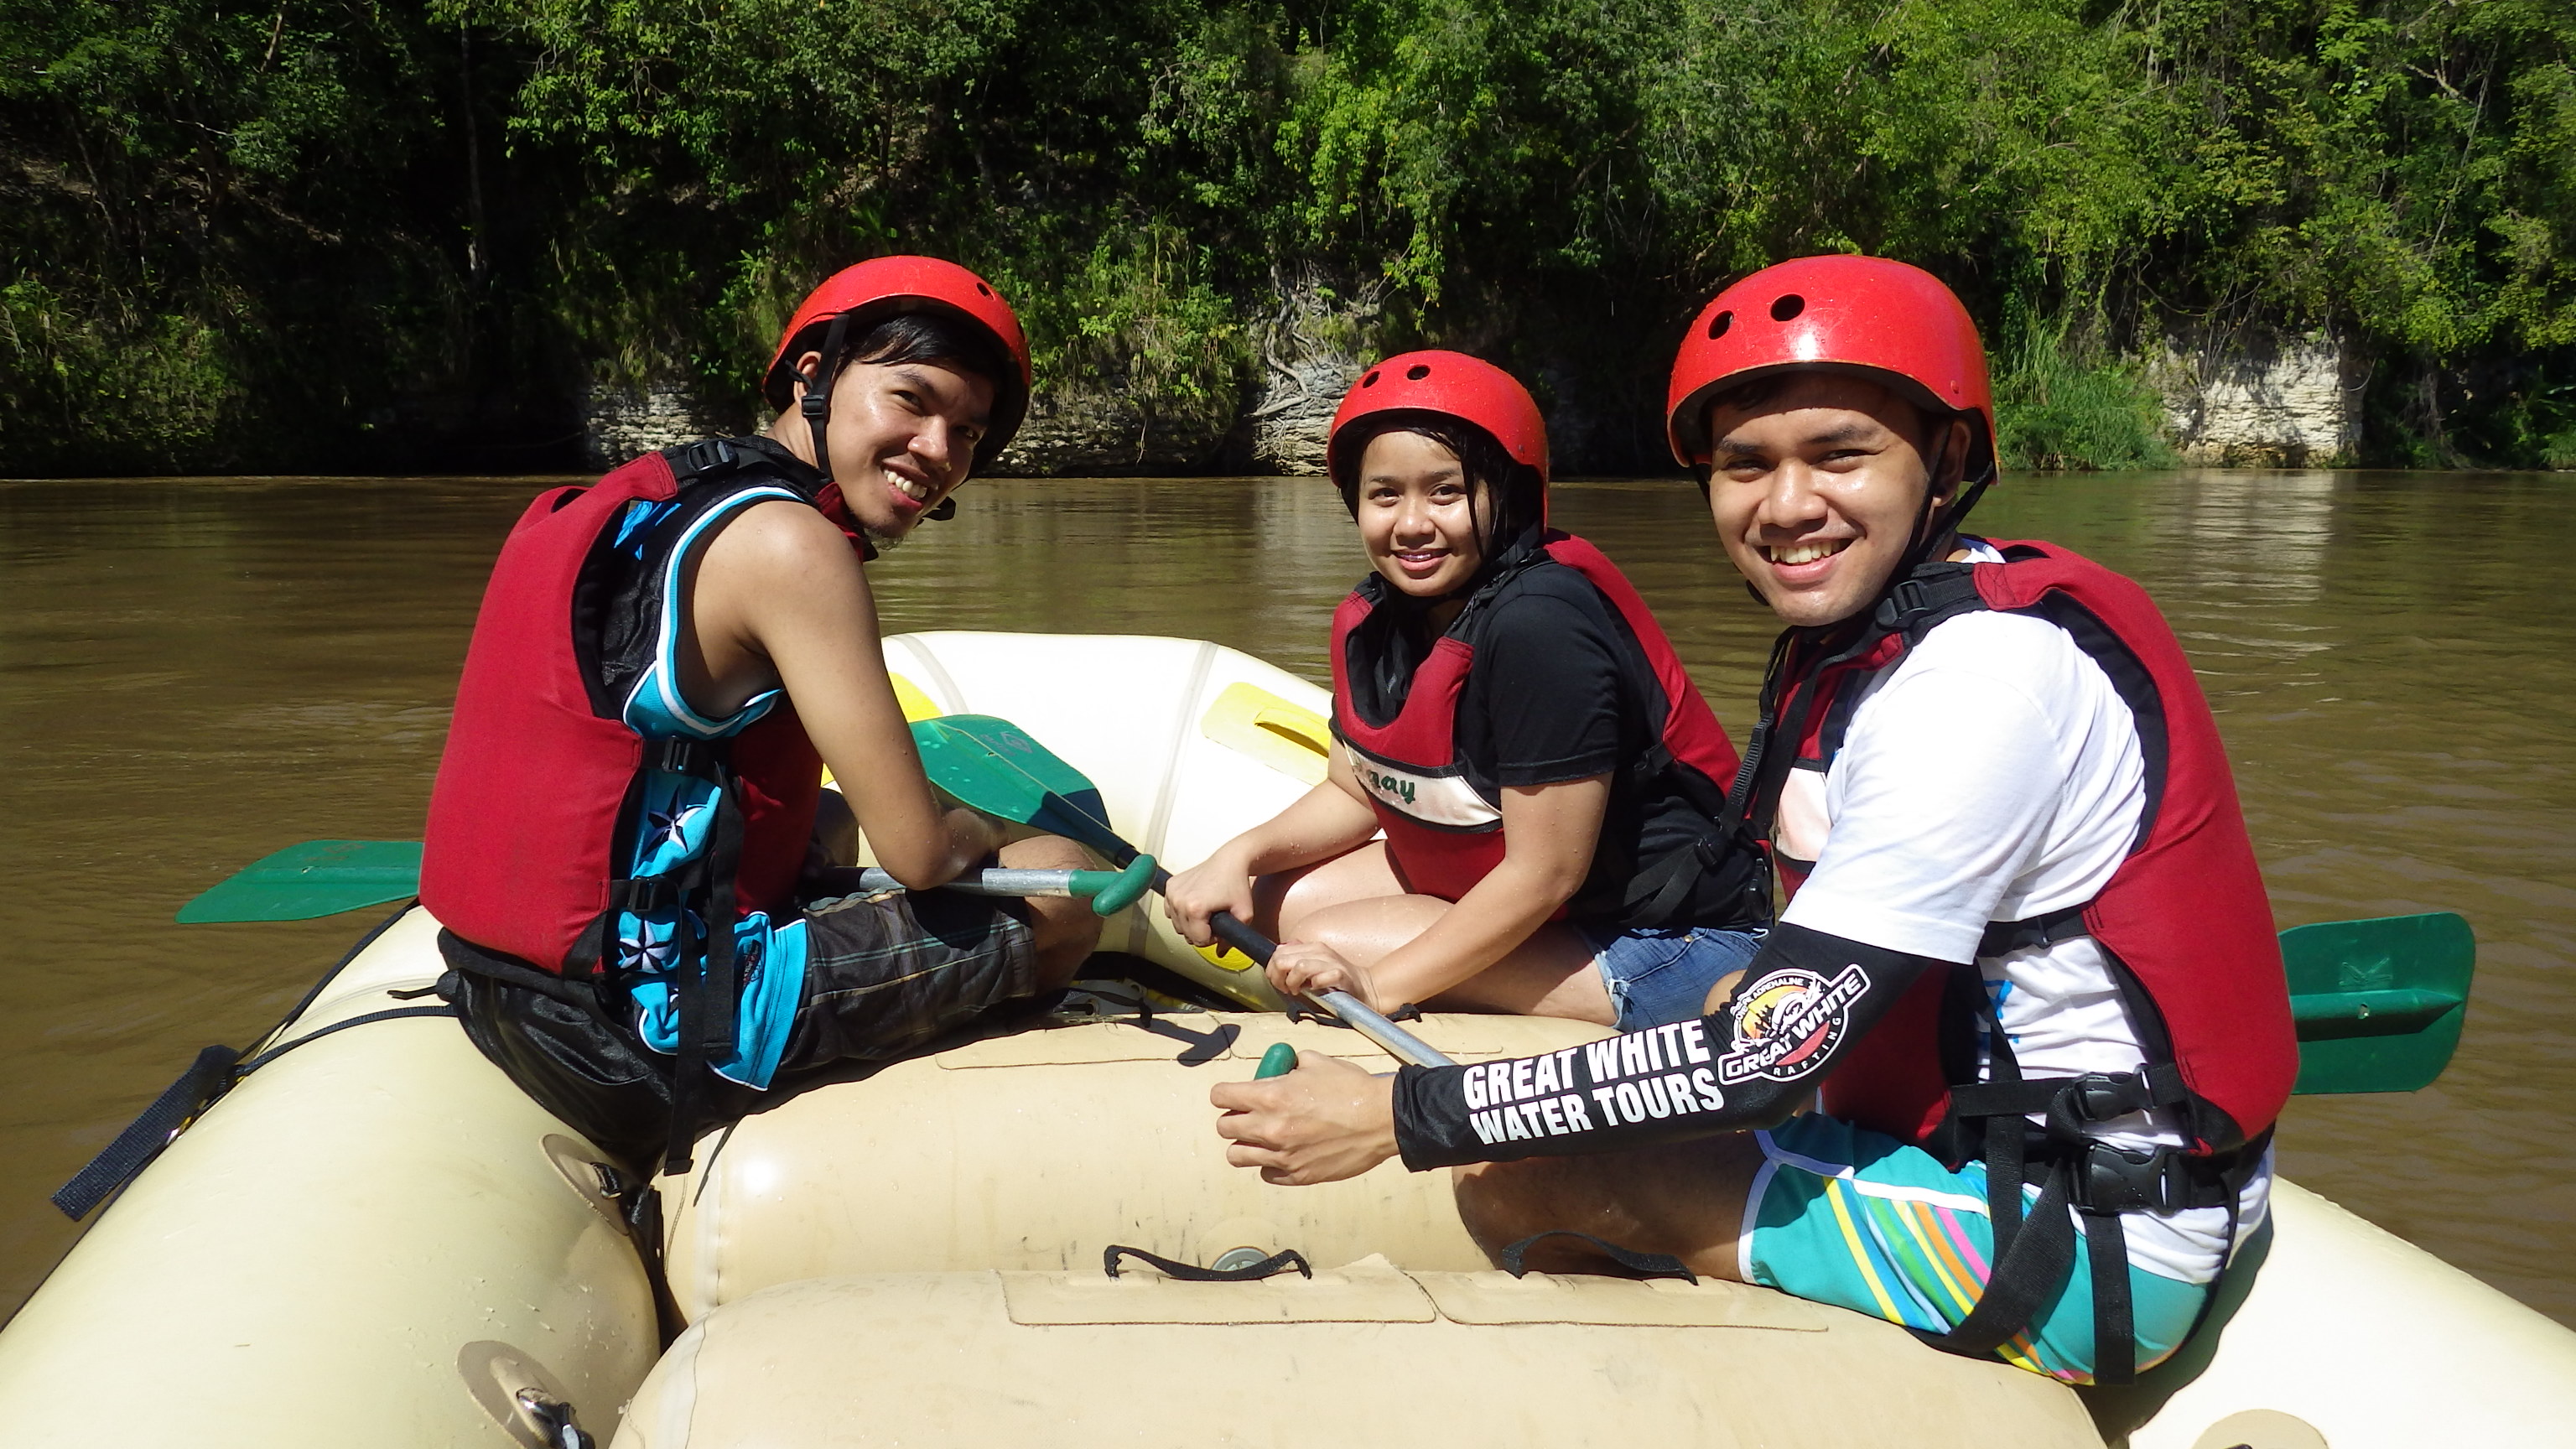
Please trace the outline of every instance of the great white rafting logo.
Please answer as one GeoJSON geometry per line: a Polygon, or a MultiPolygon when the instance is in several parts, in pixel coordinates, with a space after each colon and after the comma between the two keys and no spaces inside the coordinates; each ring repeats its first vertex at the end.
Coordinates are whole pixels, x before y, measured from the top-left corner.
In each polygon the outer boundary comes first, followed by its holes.
{"type": "Polygon", "coordinates": [[[1784,1082],[1797,1080],[1823,1063],[1846,1030],[1849,1008],[1868,990],[1870,980],[1856,963],[1830,980],[1815,972],[1790,967],[1767,974],[1731,1004],[1734,1043],[1717,1065],[1720,1081],[1731,1085],[1758,1076],[1784,1082]]]}

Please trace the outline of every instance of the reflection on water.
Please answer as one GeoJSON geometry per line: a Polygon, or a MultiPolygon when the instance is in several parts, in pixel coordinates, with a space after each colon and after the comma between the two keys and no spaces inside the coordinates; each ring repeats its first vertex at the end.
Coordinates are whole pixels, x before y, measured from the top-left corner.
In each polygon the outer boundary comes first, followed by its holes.
{"type": "MultiPolygon", "coordinates": [[[[490,555],[539,481],[247,480],[0,485],[0,778],[7,782],[0,919],[10,953],[0,998],[0,1308],[19,1300],[74,1236],[43,1199],[209,1041],[240,1043],[272,1021],[364,925],[359,917],[288,925],[175,927],[169,913],[198,889],[280,844],[316,837],[417,838],[455,674],[490,555]]],[[[2576,889],[2576,654],[2561,604],[2576,588],[2576,489],[2559,477],[2314,473],[2190,473],[2008,481],[1980,509],[1995,534],[2054,538],[2133,574],[2166,605],[2220,714],[2282,924],[2434,909],[2465,911],[2481,935],[2481,976],[2461,1059],[2438,1085],[2414,1096],[2300,1099],[2282,1133],[2288,1172],[2562,1319],[2576,1324],[2576,889]]],[[[933,526],[874,570],[887,627],[1170,633],[1217,639],[1321,681],[1329,611],[1362,567],[1338,498],[1320,481],[978,482],[955,523],[933,526]]],[[[1632,574],[1730,727],[1744,727],[1772,626],[1716,552],[1690,486],[1656,481],[1563,486],[1556,517],[1599,543],[1632,574]]]]}

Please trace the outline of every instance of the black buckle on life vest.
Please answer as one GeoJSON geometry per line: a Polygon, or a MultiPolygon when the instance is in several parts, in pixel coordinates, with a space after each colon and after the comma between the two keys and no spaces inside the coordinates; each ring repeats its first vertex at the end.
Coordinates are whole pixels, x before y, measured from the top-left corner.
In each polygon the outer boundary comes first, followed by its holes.
{"type": "Polygon", "coordinates": [[[667,454],[676,480],[684,483],[706,475],[730,471],[740,463],[739,451],[726,439],[707,439],[669,450],[667,454]]]}
{"type": "Polygon", "coordinates": [[[2098,1213],[2142,1211],[2166,1213],[2194,1206],[2184,1154],[2171,1148],[2134,1152],[2091,1141],[2083,1148],[2075,1169],[2070,1197],[2079,1206],[2098,1213]]]}
{"type": "Polygon", "coordinates": [[[721,755],[719,742],[684,738],[663,738],[647,742],[647,767],[669,773],[706,778],[713,776],[721,755]]]}
{"type": "Polygon", "coordinates": [[[2153,1091],[2143,1070],[2133,1074],[2088,1073],[2068,1080],[2052,1100],[2051,1114],[2054,1118],[2061,1109],[2077,1122],[2098,1124],[2147,1109],[2155,1103],[2153,1091]]]}
{"type": "Polygon", "coordinates": [[[612,882],[612,909],[642,916],[651,916],[677,905],[681,894],[679,884],[666,874],[612,882]]]}
{"type": "Polygon", "coordinates": [[[2085,906],[2079,905],[2058,911],[2016,920],[1990,922],[1983,933],[1978,948],[1978,959],[1998,958],[2020,950],[2050,945],[2090,934],[2090,929],[2084,919],[2085,906]]]}
{"type": "Polygon", "coordinates": [[[1922,631],[1961,610],[1975,605],[1978,599],[1972,573],[1967,565],[1929,564],[1895,582],[1882,597],[1872,617],[1878,632],[1904,634],[1917,639],[1922,631]]]}

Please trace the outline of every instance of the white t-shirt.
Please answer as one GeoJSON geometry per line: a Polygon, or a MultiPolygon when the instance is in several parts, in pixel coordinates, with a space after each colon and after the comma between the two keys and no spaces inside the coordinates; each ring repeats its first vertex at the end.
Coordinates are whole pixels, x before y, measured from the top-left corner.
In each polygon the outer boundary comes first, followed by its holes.
{"type": "MultiPolygon", "coordinates": [[[[1978,611],[1939,623],[1893,668],[1876,677],[1852,715],[1843,745],[1829,770],[1791,769],[1777,815],[1776,844],[1784,854],[1817,863],[1781,919],[1886,949],[1960,963],[1974,958],[1987,923],[2029,918],[2080,905],[2099,893],[2132,847],[2143,808],[2143,755],[2132,716],[2105,674],[2063,629],[2034,616],[1978,611]]],[[[2095,941],[2082,937],[1977,961],[2025,1078],[2136,1072],[2145,1060],[2137,1031],[2095,941]]],[[[2227,1211],[2210,1208],[2124,1218],[2132,1263],[2187,1283],[2210,1281],[2227,1246],[2227,1211]]],[[[2156,1110],[2101,1123],[2093,1135],[2124,1149],[2186,1143],[2174,1113],[2156,1110]]],[[[2269,1156],[2239,1198],[2238,1242],[2261,1223],[2268,1204],[2269,1156]]],[[[1990,545],[1971,542],[1973,560],[2001,561],[1990,545]]]]}

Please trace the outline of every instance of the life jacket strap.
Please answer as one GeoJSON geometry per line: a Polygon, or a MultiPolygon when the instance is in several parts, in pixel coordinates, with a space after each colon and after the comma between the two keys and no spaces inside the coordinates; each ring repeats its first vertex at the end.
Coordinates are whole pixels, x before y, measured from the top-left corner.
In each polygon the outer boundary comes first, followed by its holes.
{"type": "Polygon", "coordinates": [[[715,1062],[731,1056],[737,1039],[740,982],[735,950],[736,879],[744,834],[744,819],[729,768],[715,765],[716,815],[699,873],[706,886],[705,941],[693,944],[692,914],[683,908],[676,927],[678,1035],[673,1086],[673,1112],[663,1168],[673,1177],[688,1172],[715,1062]]]}
{"type": "Polygon", "coordinates": [[[1993,1080],[1951,1087],[1952,1121],[1978,1121],[1983,1129],[1993,1264],[1981,1299],[1959,1325],[1945,1334],[1921,1334],[1935,1347],[1972,1356],[1988,1356],[2058,1296],[2074,1268],[2075,1213],[2082,1213],[2095,1326],[2094,1380],[2099,1385],[2130,1383],[2135,1373],[2134,1315],[2122,1214],[2226,1206],[2232,1211],[2245,1182],[2259,1163],[2268,1134],[2226,1154],[2196,1154],[2172,1146],[2132,1152],[2092,1138],[2087,1127],[2149,1109],[2182,1106],[2190,1093],[2174,1063],[2152,1063],[2131,1074],[2091,1073],[2061,1078],[2023,1079],[1999,1017],[1988,1002],[1993,1080]],[[2025,1217],[2020,1190],[2026,1181],[2042,1188],[2025,1217]],[[2027,1124],[2031,1114],[2044,1114],[2044,1126],[2027,1124]]]}
{"type": "Polygon", "coordinates": [[[2021,950],[2052,945],[2090,934],[2084,919],[2085,906],[2080,904],[2057,911],[2018,920],[1988,923],[1980,942],[1977,955],[1982,959],[2005,956],[2021,950]]]}
{"type": "Polygon", "coordinates": [[[2150,1065],[2128,1074],[2088,1073],[2079,1076],[1960,1084],[1951,1089],[1951,1114],[1963,1118],[2021,1117],[2039,1113],[2049,1114],[2049,1127],[2058,1140],[2070,1143],[2083,1136],[2084,1125],[2103,1123],[2144,1110],[2183,1106],[2190,1096],[2177,1068],[2168,1063],[2150,1065]]]}

